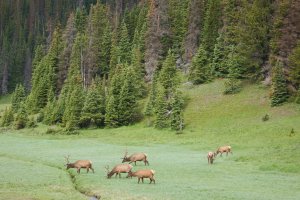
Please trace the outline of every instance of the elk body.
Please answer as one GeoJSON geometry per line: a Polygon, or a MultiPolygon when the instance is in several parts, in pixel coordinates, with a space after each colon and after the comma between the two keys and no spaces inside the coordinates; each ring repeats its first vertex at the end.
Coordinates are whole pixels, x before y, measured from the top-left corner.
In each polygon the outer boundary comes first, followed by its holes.
{"type": "Polygon", "coordinates": [[[222,157],[222,153],[225,153],[226,151],[226,157],[230,151],[231,155],[232,154],[231,147],[232,146],[221,146],[223,147],[219,147],[214,154],[216,156],[220,153],[222,157]]]}
{"type": "Polygon", "coordinates": [[[116,165],[110,172],[109,170],[109,166],[104,167],[107,169],[107,178],[111,178],[111,175],[112,177],[115,173],[117,177],[118,174],[120,179],[121,175],[121,173],[127,173],[131,172],[131,170],[133,166],[129,164],[120,164],[116,165]]]}
{"type": "Polygon", "coordinates": [[[136,161],[142,161],[146,164],[144,165],[149,165],[149,163],[147,159],[147,154],[143,153],[135,153],[129,156],[128,158],[127,154],[128,156],[128,152],[126,151],[123,159],[122,163],[127,162],[129,162],[129,164],[133,162],[134,162],[136,166],[136,161]]]}
{"type": "Polygon", "coordinates": [[[213,164],[213,162],[215,155],[213,152],[208,152],[207,156],[208,162],[208,164],[213,164]]]}
{"type": "Polygon", "coordinates": [[[145,170],[139,170],[135,172],[130,172],[128,173],[128,177],[138,177],[138,183],[140,182],[140,178],[144,184],[144,178],[148,178],[150,179],[150,183],[151,185],[152,181],[153,181],[155,185],[155,181],[154,177],[155,171],[151,169],[152,170],[148,170],[149,169],[145,170]]]}
{"type": "Polygon", "coordinates": [[[72,163],[69,162],[69,156],[65,157],[65,158],[67,162],[66,166],[67,168],[66,167],[67,171],[69,168],[75,168],[77,169],[77,173],[80,173],[80,169],[82,168],[86,168],[87,169],[87,173],[88,173],[90,168],[93,172],[94,174],[94,169],[92,167],[92,162],[89,160],[77,160],[76,162],[72,163]]]}

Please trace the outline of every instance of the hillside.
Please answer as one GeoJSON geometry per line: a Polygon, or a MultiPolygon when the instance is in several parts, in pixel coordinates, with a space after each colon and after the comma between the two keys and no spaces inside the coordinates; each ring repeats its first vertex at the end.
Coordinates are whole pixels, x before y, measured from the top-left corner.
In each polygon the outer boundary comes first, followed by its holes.
{"type": "MultiPolygon", "coordinates": [[[[204,199],[210,198],[219,199],[276,199],[280,198],[291,199],[298,199],[300,195],[298,182],[300,174],[299,167],[300,154],[299,149],[300,111],[299,105],[290,103],[274,108],[269,107],[268,90],[260,85],[246,84],[240,94],[229,96],[222,94],[223,80],[218,80],[212,83],[199,86],[185,86],[184,93],[189,99],[184,115],[186,120],[186,129],[180,134],[165,130],[159,130],[146,126],[147,122],[143,121],[135,125],[113,129],[82,130],[79,135],[44,134],[49,128],[41,124],[35,129],[24,129],[20,131],[2,130],[1,139],[0,170],[4,172],[1,177],[0,198],[11,199],[21,196],[28,198],[47,199],[63,199],[71,196],[75,199],[85,199],[80,193],[74,192],[74,188],[88,195],[97,194],[106,199],[194,199],[200,197],[204,199]],[[145,151],[149,155],[150,168],[156,170],[156,185],[137,185],[135,178],[131,180],[114,178],[110,179],[105,178],[105,165],[113,166],[118,163],[126,148],[131,152],[145,151]],[[95,174],[87,174],[83,169],[80,175],[76,175],[74,170],[70,169],[69,173],[73,176],[73,184],[64,170],[64,156],[71,154],[71,160],[82,159],[91,159],[94,164],[95,174]],[[233,147],[233,155],[218,157],[212,167],[207,164],[206,153],[226,143],[233,147]],[[267,113],[271,118],[263,123],[262,118],[267,113]],[[293,127],[295,134],[289,135],[293,127]]],[[[134,166],[134,170],[145,168],[141,162],[134,166]]]]}

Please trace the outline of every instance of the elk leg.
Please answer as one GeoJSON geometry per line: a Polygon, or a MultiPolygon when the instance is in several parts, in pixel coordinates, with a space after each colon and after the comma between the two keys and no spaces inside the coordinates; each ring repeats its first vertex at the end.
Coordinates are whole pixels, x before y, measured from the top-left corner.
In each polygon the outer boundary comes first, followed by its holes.
{"type": "Polygon", "coordinates": [[[138,185],[140,181],[140,178],[138,178],[138,185]]]}
{"type": "Polygon", "coordinates": [[[144,178],[142,176],[141,180],[142,178],[142,183],[144,183],[144,178]]]}
{"type": "Polygon", "coordinates": [[[94,173],[94,169],[91,167],[90,167],[93,173],[94,173]]]}
{"type": "Polygon", "coordinates": [[[135,163],[135,167],[136,165],[136,161],[134,161],[135,163]]]}
{"type": "Polygon", "coordinates": [[[89,167],[87,167],[87,174],[89,171],[89,167]]]}
{"type": "Polygon", "coordinates": [[[80,174],[80,168],[81,170],[80,166],[78,169],[77,167],[77,173],[80,174]]]}
{"type": "Polygon", "coordinates": [[[121,173],[119,173],[119,178],[121,178],[121,173]]]}

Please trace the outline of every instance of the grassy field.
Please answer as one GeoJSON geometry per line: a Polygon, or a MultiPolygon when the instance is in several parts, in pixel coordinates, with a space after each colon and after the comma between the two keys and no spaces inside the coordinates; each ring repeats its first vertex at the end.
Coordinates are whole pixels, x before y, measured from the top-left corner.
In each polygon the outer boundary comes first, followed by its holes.
{"type": "MultiPolygon", "coordinates": [[[[246,85],[241,93],[233,96],[222,96],[223,81],[219,80],[213,83],[196,87],[185,86],[184,91],[189,100],[185,112],[185,118],[186,128],[181,135],[167,130],[157,130],[146,126],[146,122],[142,122],[133,126],[110,129],[84,130],[78,135],[65,136],[61,135],[45,135],[46,126],[41,125],[37,128],[18,131],[2,130],[0,137],[0,199],[87,199],[87,195],[98,194],[104,199],[147,199],[151,200],[180,199],[252,199],[300,199],[300,106],[291,103],[275,108],[269,108],[268,89],[258,85],[246,85]],[[155,169],[156,185],[148,184],[149,180],[142,184],[137,184],[137,179],[116,178],[106,179],[105,165],[112,167],[120,162],[126,148],[130,153],[142,151],[148,153],[150,165],[146,167],[140,162],[133,170],[148,168],[155,169]],[[71,155],[71,162],[80,159],[89,159],[93,161],[96,174],[86,174],[85,170],[78,176],[73,168],[66,172],[64,166],[64,155],[71,155]],[[215,150],[219,145],[232,145],[233,155],[218,157],[213,165],[207,165],[206,152],[215,150]],[[269,114],[270,120],[263,123],[261,119],[265,114],[269,114]],[[290,135],[291,128],[295,129],[295,135],[290,135]]],[[[0,99],[0,109],[8,102],[0,99]]]]}

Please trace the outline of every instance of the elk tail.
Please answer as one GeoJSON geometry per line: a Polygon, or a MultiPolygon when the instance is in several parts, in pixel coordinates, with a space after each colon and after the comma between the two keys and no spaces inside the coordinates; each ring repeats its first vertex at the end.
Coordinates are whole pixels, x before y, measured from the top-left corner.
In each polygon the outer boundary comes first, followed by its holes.
{"type": "Polygon", "coordinates": [[[151,174],[155,174],[155,170],[149,170],[153,173],[151,174]]]}

